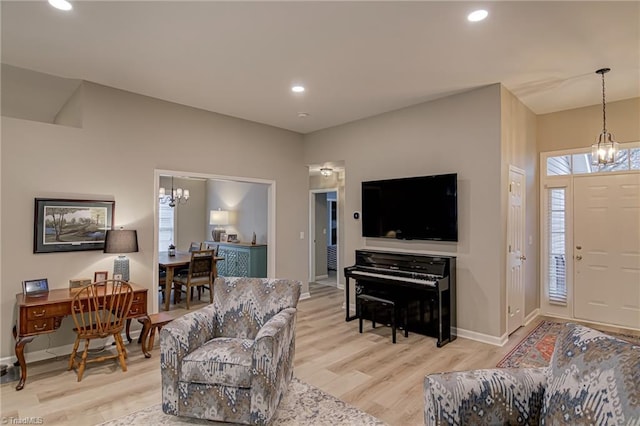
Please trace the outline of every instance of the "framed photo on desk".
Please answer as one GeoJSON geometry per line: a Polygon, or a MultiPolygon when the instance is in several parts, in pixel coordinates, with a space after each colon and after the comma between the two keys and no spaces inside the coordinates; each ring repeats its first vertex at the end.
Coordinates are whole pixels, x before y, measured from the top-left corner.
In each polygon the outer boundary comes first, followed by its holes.
{"type": "Polygon", "coordinates": [[[48,282],[48,278],[37,279],[27,280],[23,281],[23,292],[25,296],[34,297],[45,295],[49,292],[48,282]]]}

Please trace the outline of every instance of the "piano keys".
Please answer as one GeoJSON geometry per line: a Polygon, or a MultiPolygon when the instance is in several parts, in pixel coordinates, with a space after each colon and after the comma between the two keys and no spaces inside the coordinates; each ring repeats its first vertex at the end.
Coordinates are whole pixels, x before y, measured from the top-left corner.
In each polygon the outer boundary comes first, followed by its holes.
{"type": "Polygon", "coordinates": [[[440,256],[367,250],[356,250],[356,264],[344,269],[346,281],[346,322],[359,318],[359,311],[354,316],[350,316],[350,278],[355,279],[357,295],[361,293],[390,297],[404,302],[408,309],[408,330],[437,338],[437,347],[440,347],[456,338],[456,258],[451,256],[440,256]]]}

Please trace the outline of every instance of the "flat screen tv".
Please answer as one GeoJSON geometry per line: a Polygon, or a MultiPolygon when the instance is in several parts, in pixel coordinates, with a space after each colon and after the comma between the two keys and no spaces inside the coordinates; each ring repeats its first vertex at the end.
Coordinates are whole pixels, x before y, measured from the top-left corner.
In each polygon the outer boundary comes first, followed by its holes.
{"type": "Polygon", "coordinates": [[[362,182],[362,232],[364,237],[388,238],[408,240],[458,241],[457,212],[457,173],[362,182]]]}

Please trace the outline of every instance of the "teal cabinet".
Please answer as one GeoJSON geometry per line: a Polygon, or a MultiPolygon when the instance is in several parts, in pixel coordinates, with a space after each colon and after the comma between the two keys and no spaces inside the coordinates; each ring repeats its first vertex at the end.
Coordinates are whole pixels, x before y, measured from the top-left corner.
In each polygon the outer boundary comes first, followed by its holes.
{"type": "Polygon", "coordinates": [[[214,243],[218,245],[218,251],[217,256],[225,259],[217,262],[217,270],[219,276],[232,277],[238,276],[255,277],[267,277],[267,245],[255,245],[239,243],[214,243]]]}

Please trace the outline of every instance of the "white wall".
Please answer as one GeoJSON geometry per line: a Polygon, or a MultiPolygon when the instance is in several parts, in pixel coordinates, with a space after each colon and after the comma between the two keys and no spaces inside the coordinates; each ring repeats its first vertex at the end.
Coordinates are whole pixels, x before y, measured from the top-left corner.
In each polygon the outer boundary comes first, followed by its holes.
{"type": "MultiPolygon", "coordinates": [[[[229,211],[230,224],[224,227],[228,233],[238,234],[238,239],[242,242],[251,242],[254,231],[256,235],[256,242],[260,244],[266,244],[268,236],[268,185],[255,183],[208,180],[207,185],[207,205],[206,210],[208,223],[210,210],[220,209],[229,211]]],[[[215,226],[207,226],[208,232],[207,241],[212,239],[211,232],[215,226]]]]}
{"type": "MultiPolygon", "coordinates": [[[[1,253],[1,287],[0,294],[2,335],[0,356],[13,356],[14,342],[9,329],[16,319],[15,295],[21,291],[21,280],[48,276],[51,288],[66,288],[70,278],[92,276],[96,270],[112,270],[113,256],[96,251],[46,254],[32,254],[34,197],[59,197],[115,200],[115,225],[138,230],[140,252],[130,254],[132,281],[152,289],[153,276],[155,187],[153,170],[177,170],[228,176],[242,176],[275,181],[276,231],[276,249],[275,276],[302,280],[304,292],[308,292],[308,241],[299,239],[299,232],[307,232],[308,202],[308,171],[304,164],[301,136],[297,133],[183,106],[90,83],[85,83],[82,91],[83,129],[11,118],[2,117],[1,189],[3,200],[0,213],[2,230],[1,253]],[[226,161],[219,161],[222,152],[226,161]]],[[[63,331],[39,338],[27,346],[27,352],[72,343],[71,318],[62,322],[63,331]]]]}
{"type": "Polygon", "coordinates": [[[341,254],[343,266],[354,264],[354,250],[365,247],[414,252],[447,254],[457,256],[458,311],[458,327],[473,332],[499,338],[505,332],[503,315],[505,311],[501,298],[503,284],[501,268],[504,247],[501,217],[501,86],[496,84],[468,92],[376,116],[306,135],[304,139],[306,164],[317,164],[336,159],[345,163],[344,218],[344,249],[341,254]],[[361,223],[352,217],[353,212],[361,210],[360,182],[367,180],[448,173],[458,173],[459,243],[448,243],[380,240],[361,237],[361,223]]]}

